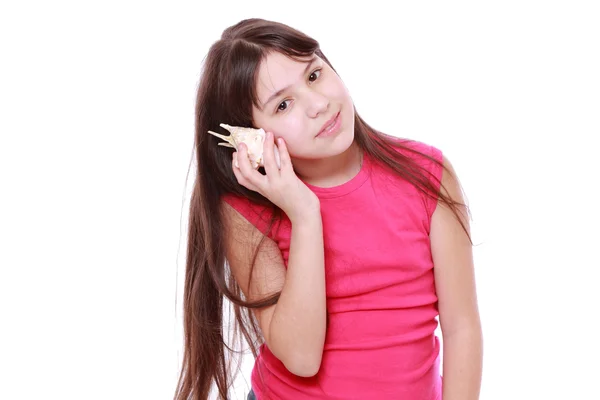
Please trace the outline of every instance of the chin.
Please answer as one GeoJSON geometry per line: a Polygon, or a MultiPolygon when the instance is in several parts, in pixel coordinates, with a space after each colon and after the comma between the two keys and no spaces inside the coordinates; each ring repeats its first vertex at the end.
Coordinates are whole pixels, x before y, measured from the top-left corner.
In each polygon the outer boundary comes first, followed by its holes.
{"type": "Polygon", "coordinates": [[[336,149],[334,150],[336,154],[341,154],[347,151],[351,148],[355,138],[354,135],[354,127],[352,126],[348,129],[344,129],[338,137],[336,145],[336,149]]]}
{"type": "Polygon", "coordinates": [[[343,133],[342,131],[343,142],[347,143],[348,148],[354,142],[355,136],[355,128],[354,113],[352,113],[349,117],[344,119],[347,119],[343,122],[345,123],[343,133]]]}

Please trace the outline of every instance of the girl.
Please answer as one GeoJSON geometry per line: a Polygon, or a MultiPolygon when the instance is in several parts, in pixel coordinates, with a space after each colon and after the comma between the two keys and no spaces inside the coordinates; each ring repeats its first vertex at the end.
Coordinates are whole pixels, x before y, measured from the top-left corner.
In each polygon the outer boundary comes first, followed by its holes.
{"type": "Polygon", "coordinates": [[[366,399],[471,400],[479,397],[482,356],[482,338],[476,296],[467,209],[451,164],[437,148],[416,141],[388,136],[370,127],[356,112],[347,89],[319,47],[319,42],[283,24],[251,18],[228,28],[208,52],[197,96],[195,144],[198,170],[191,201],[184,300],[185,351],[176,400],[207,399],[213,382],[220,398],[226,399],[231,381],[229,362],[231,351],[224,341],[222,307],[225,296],[235,305],[236,331],[241,333],[250,345],[255,359],[249,399],[366,399]],[[257,170],[251,166],[245,145],[233,152],[207,131],[226,133],[219,124],[265,129],[264,166],[257,170]],[[443,338],[443,370],[440,366],[440,341],[434,334],[439,316],[443,338]],[[279,167],[275,157],[275,147],[280,155],[279,167]]]}

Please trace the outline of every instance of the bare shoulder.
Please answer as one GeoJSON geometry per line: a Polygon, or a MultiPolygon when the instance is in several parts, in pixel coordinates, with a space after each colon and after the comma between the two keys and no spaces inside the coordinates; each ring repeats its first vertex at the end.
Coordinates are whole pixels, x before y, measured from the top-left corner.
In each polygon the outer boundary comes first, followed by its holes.
{"type": "MultiPolygon", "coordinates": [[[[463,194],[461,183],[456,171],[453,165],[446,155],[442,153],[442,162],[443,164],[441,182],[441,186],[440,190],[447,196],[448,196],[454,201],[465,205],[465,198],[463,194]]],[[[461,211],[466,211],[466,207],[461,207],[461,211]]],[[[464,220],[463,220],[463,222],[469,222],[464,220]]]]}
{"type": "Polygon", "coordinates": [[[456,242],[451,245],[461,244],[461,248],[467,246],[470,250],[471,244],[467,235],[470,231],[469,217],[468,210],[459,177],[449,159],[444,154],[440,192],[451,199],[456,205],[456,211],[458,211],[459,220],[452,210],[444,203],[440,199],[432,216],[430,236],[432,245],[432,250],[440,250],[445,247],[450,239],[456,242]],[[461,225],[461,221],[466,231],[461,225]]]}
{"type": "MultiPolygon", "coordinates": [[[[440,322],[444,335],[475,326],[479,324],[472,246],[467,234],[450,208],[440,202],[432,217],[430,235],[432,256],[434,263],[435,284],[439,303],[440,322]]],[[[470,228],[468,211],[459,178],[451,162],[444,155],[443,162],[445,167],[442,174],[442,192],[454,201],[464,205],[457,208],[461,220],[470,235],[470,228]]]]}

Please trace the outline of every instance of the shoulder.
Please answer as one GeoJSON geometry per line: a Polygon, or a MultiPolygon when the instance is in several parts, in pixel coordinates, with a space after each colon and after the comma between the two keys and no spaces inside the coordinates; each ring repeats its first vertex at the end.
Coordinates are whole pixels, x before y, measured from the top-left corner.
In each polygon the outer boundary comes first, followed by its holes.
{"type": "Polygon", "coordinates": [[[433,214],[438,204],[440,192],[443,187],[443,180],[447,178],[445,173],[446,167],[449,163],[441,149],[434,145],[420,140],[405,138],[386,136],[385,141],[396,151],[399,156],[399,160],[402,164],[403,173],[410,182],[423,194],[428,223],[427,228],[429,231],[429,224],[433,214]]]}
{"type": "Polygon", "coordinates": [[[241,218],[245,219],[247,223],[251,224],[253,226],[264,235],[270,235],[279,222],[273,208],[266,205],[254,203],[249,199],[242,196],[230,194],[222,195],[223,211],[230,217],[232,217],[238,220],[241,218]]]}
{"type": "Polygon", "coordinates": [[[452,201],[464,207],[466,206],[461,183],[454,167],[448,156],[443,155],[442,160],[443,168],[441,176],[441,185],[440,191],[452,201]]]}
{"type": "Polygon", "coordinates": [[[434,145],[423,141],[407,138],[401,138],[388,136],[386,140],[395,151],[405,160],[404,164],[413,176],[415,170],[411,167],[416,165],[420,171],[416,174],[422,176],[433,184],[433,188],[436,192],[440,189],[440,185],[442,178],[442,174],[445,167],[445,156],[442,150],[434,145]]]}
{"type": "Polygon", "coordinates": [[[443,158],[443,154],[442,150],[431,144],[423,141],[413,139],[390,137],[389,141],[393,148],[400,153],[416,161],[421,164],[426,165],[433,163],[438,165],[442,164],[443,158]]]}
{"type": "Polygon", "coordinates": [[[477,303],[470,223],[470,217],[469,208],[465,200],[460,182],[452,164],[448,158],[443,157],[444,168],[441,193],[447,198],[449,202],[440,202],[432,217],[430,236],[432,258],[435,266],[434,270],[441,326],[444,336],[463,330],[480,329],[479,313],[477,307],[477,303]]]}

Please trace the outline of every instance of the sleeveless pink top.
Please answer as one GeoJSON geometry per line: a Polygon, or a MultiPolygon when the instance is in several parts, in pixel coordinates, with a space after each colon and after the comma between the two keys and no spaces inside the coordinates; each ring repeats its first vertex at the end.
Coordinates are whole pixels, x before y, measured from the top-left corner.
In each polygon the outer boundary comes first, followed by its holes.
{"type": "MultiPolygon", "coordinates": [[[[365,155],[361,172],[347,183],[331,188],[310,187],[320,198],[324,234],[327,304],[329,319],[323,356],[319,372],[313,377],[305,378],[294,375],[272,354],[266,345],[262,345],[251,376],[252,386],[258,400],[275,399],[293,400],[340,399],[390,399],[441,400],[442,384],[440,373],[440,343],[434,332],[438,325],[438,312],[429,235],[431,217],[438,202],[422,194],[406,181],[395,176],[365,155]]],[[[268,216],[246,200],[229,197],[225,200],[259,229],[267,234],[268,216]]],[[[268,235],[278,244],[287,267],[290,243],[291,226],[289,220],[283,219],[268,235]]],[[[438,189],[442,173],[441,166],[407,151],[398,149],[402,153],[416,160],[439,180],[432,180],[438,189]]],[[[402,144],[416,148],[442,162],[442,153],[438,149],[420,142],[401,140],[402,144]]]]}

